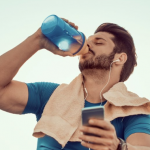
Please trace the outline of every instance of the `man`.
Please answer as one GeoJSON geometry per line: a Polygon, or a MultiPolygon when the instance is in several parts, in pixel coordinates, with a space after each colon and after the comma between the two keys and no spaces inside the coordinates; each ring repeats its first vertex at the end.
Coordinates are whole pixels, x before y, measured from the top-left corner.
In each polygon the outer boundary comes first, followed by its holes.
{"type": "MultiPolygon", "coordinates": [[[[114,24],[103,24],[96,30],[95,34],[89,37],[87,41],[89,49],[88,53],[80,56],[79,67],[84,78],[84,85],[86,88],[88,95],[84,94],[86,98],[85,103],[85,107],[103,105],[107,102],[102,95],[110,89],[114,84],[127,80],[136,65],[136,55],[133,40],[129,33],[124,29],[114,24]],[[111,66],[111,72],[110,79],[106,87],[106,85],[110,71],[111,66]]],[[[38,121],[49,98],[58,86],[58,84],[52,83],[31,83],[25,84],[25,83],[12,80],[21,66],[33,55],[39,50],[44,48],[55,54],[63,56],[73,56],[68,52],[64,52],[58,49],[41,33],[41,29],[38,30],[23,42],[16,47],[1,56],[0,57],[0,109],[11,113],[20,114],[32,113],[36,114],[37,120],[38,121]]],[[[118,138],[124,139],[128,145],[129,150],[150,150],[150,115],[134,115],[121,118],[117,118],[110,122],[103,120],[92,119],[89,123],[95,127],[82,127],[81,130],[84,133],[91,133],[96,136],[89,136],[84,134],[79,137],[83,142],[68,142],[64,148],[66,150],[88,150],[88,148],[96,150],[117,150],[120,144],[120,140],[118,138]]],[[[39,150],[52,149],[57,150],[61,149],[61,145],[53,138],[45,135],[43,138],[39,138],[37,148],[39,150]]],[[[64,19],[64,20],[77,29],[79,28],[74,24],[64,19]]]]}

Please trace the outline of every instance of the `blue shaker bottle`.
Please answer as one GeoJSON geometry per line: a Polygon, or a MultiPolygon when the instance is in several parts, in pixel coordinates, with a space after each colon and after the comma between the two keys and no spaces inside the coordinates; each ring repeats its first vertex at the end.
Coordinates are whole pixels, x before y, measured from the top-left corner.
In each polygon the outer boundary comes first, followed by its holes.
{"type": "Polygon", "coordinates": [[[85,35],[81,32],[78,31],[73,27],[57,16],[55,15],[49,15],[43,22],[41,28],[43,34],[51,41],[61,50],[65,51],[69,51],[74,55],[79,55],[84,54],[88,52],[88,47],[86,41],[85,35]]]}

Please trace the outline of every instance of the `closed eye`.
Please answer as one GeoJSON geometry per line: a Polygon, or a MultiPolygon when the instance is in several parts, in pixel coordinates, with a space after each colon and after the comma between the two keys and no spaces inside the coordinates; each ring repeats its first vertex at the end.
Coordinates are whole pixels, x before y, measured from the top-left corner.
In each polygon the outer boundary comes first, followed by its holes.
{"type": "Polygon", "coordinates": [[[104,43],[96,43],[96,45],[102,45],[104,43]]]}

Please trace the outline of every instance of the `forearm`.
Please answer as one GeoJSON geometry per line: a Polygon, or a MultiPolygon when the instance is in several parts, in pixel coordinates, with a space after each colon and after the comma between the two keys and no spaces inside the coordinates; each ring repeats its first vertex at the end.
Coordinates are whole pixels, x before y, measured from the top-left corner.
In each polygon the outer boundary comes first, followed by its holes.
{"type": "Polygon", "coordinates": [[[31,36],[27,38],[27,39],[17,46],[4,54],[0,56],[0,89],[1,89],[11,82],[11,81],[18,71],[21,66],[35,53],[40,49],[39,46],[38,42],[38,38],[35,34],[31,36]]]}
{"type": "Polygon", "coordinates": [[[142,146],[134,146],[128,143],[127,144],[128,150],[150,150],[150,147],[142,146]]]}

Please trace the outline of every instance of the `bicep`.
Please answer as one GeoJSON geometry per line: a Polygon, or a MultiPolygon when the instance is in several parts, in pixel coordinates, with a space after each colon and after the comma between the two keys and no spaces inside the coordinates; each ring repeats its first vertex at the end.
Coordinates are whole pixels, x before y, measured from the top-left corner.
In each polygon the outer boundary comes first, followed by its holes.
{"type": "Polygon", "coordinates": [[[145,133],[133,133],[135,134],[131,134],[126,140],[126,142],[132,145],[137,146],[145,146],[150,147],[150,135],[145,133]]]}
{"type": "Polygon", "coordinates": [[[22,82],[15,81],[11,81],[6,87],[1,90],[0,103],[0,109],[1,109],[8,112],[17,114],[21,114],[23,111],[27,103],[28,99],[28,89],[26,84],[22,82]]]}
{"type": "Polygon", "coordinates": [[[27,83],[24,83],[16,81],[12,81],[0,94],[0,109],[12,113],[21,114],[32,113],[38,115],[36,114],[42,113],[43,110],[45,105],[49,99],[49,98],[53,92],[58,86],[59,85],[55,83],[43,82],[27,83]]]}

